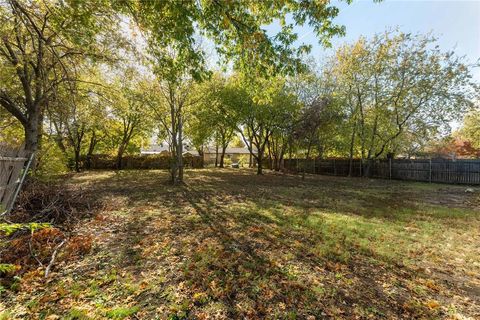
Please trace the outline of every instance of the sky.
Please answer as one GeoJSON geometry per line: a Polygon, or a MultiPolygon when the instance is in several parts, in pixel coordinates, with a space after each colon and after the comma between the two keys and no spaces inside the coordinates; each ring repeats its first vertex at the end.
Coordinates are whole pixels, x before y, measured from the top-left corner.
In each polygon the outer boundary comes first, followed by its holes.
{"type": "MultiPolygon", "coordinates": [[[[312,44],[312,50],[311,55],[320,61],[325,57],[332,54],[337,47],[344,43],[352,43],[361,36],[369,37],[389,29],[398,27],[402,32],[420,33],[424,34],[430,32],[439,39],[437,43],[443,51],[454,50],[459,57],[465,55],[467,60],[472,63],[480,59],[480,0],[463,1],[459,0],[428,0],[424,1],[410,0],[388,0],[376,3],[372,0],[358,0],[349,5],[335,0],[331,3],[340,9],[339,15],[334,19],[334,23],[346,26],[346,36],[332,39],[332,48],[326,49],[320,45],[310,27],[295,27],[299,37],[299,43],[312,44]]],[[[476,80],[480,82],[480,68],[476,68],[473,72],[476,80]]],[[[278,26],[273,25],[266,28],[273,33],[278,30],[278,26]]]]}

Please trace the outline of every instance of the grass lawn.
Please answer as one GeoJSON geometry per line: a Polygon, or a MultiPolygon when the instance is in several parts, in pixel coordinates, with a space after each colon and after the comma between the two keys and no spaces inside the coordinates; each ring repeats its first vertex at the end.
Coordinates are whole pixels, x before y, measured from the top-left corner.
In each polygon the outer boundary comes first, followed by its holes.
{"type": "Polygon", "coordinates": [[[77,259],[58,262],[48,282],[28,273],[24,275],[16,294],[9,291],[1,293],[0,318],[95,319],[348,319],[384,318],[389,319],[480,319],[480,188],[468,194],[462,186],[319,176],[308,176],[304,182],[297,176],[269,173],[258,177],[248,169],[187,170],[185,186],[167,185],[167,171],[88,172],[72,176],[67,182],[67,187],[84,189],[90,200],[103,204],[94,216],[75,225],[74,233],[92,237],[93,249],[77,259]]]}

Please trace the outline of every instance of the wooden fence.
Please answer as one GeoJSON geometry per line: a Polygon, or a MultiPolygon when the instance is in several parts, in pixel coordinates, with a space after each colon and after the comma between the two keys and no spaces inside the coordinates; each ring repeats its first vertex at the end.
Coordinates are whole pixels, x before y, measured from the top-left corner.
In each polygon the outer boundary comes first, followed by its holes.
{"type": "MultiPolygon", "coordinates": [[[[122,158],[122,169],[170,169],[171,158],[163,155],[135,155],[133,156],[126,156],[122,158]]],[[[93,155],[90,161],[90,165],[89,169],[116,169],[116,158],[108,155],[93,155]]],[[[183,161],[185,168],[203,168],[203,159],[199,156],[184,156],[183,161]]],[[[82,167],[84,167],[85,159],[82,159],[82,167]]]]}
{"type": "Polygon", "coordinates": [[[20,177],[28,158],[29,153],[21,148],[13,148],[0,144],[0,214],[6,213],[14,203],[17,190],[21,181],[20,177]]]}
{"type": "MultiPolygon", "coordinates": [[[[458,160],[436,159],[415,159],[413,160],[401,159],[377,160],[363,163],[358,159],[354,159],[352,165],[351,176],[366,176],[374,178],[405,180],[446,183],[469,184],[480,184],[480,160],[458,160]]],[[[343,176],[348,176],[350,169],[350,163],[349,159],[311,159],[307,161],[306,159],[284,159],[284,167],[288,170],[296,172],[303,172],[317,174],[343,176]]]]}

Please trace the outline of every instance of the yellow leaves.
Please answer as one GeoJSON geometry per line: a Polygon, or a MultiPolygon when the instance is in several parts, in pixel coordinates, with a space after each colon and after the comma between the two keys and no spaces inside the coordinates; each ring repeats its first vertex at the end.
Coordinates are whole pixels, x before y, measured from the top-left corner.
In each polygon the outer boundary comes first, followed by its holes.
{"type": "Polygon", "coordinates": [[[440,291],[441,287],[437,284],[436,284],[434,280],[429,279],[425,281],[425,286],[432,290],[436,291],[440,291]]]}
{"type": "Polygon", "coordinates": [[[195,304],[200,305],[204,304],[208,302],[208,294],[207,294],[204,292],[197,292],[193,295],[192,299],[195,304]]]}
{"type": "Polygon", "coordinates": [[[437,301],[433,300],[430,300],[425,303],[425,305],[431,310],[437,309],[441,306],[440,305],[437,301]]]}

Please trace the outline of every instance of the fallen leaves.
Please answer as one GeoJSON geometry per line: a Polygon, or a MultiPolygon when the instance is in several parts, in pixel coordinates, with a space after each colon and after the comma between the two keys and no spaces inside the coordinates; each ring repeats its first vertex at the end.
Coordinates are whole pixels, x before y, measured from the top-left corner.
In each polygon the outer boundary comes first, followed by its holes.
{"type": "MultiPolygon", "coordinates": [[[[417,318],[447,317],[452,314],[471,315],[479,312],[474,295],[479,263],[471,247],[480,236],[473,231],[479,222],[467,214],[451,220],[439,208],[430,209],[427,220],[424,215],[425,210],[408,201],[419,197],[409,185],[374,181],[365,186],[363,180],[314,177],[300,186],[296,177],[286,175],[255,177],[226,170],[220,173],[206,170],[190,172],[189,185],[180,187],[158,186],[156,182],[164,177],[162,172],[128,172],[114,179],[108,175],[100,179],[101,173],[86,173],[88,179],[99,179],[89,186],[105,205],[100,213],[76,227],[71,239],[62,251],[63,258],[48,283],[41,279],[41,269],[25,272],[19,282],[22,286],[16,293],[8,292],[8,309],[20,319],[39,316],[67,318],[71,314],[85,315],[97,319],[123,315],[127,318],[150,319],[155,317],[177,319],[294,318],[311,320],[331,317],[340,319],[417,318]],[[260,189],[263,197],[260,202],[256,196],[260,189]],[[437,211],[443,214],[437,219],[433,216],[437,211]],[[447,238],[449,246],[440,245],[447,238]],[[448,229],[435,229],[447,225],[448,229]]],[[[87,179],[73,180],[80,183],[87,179]]]]}

